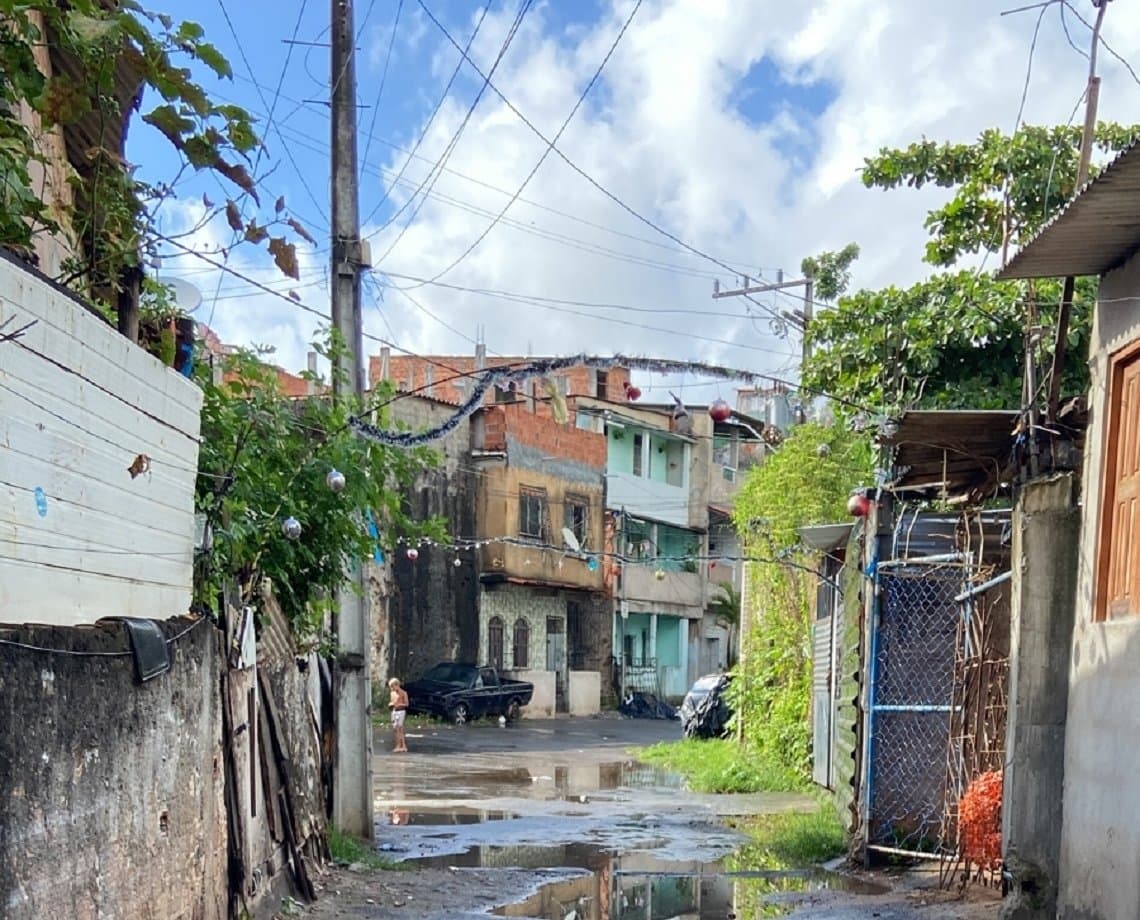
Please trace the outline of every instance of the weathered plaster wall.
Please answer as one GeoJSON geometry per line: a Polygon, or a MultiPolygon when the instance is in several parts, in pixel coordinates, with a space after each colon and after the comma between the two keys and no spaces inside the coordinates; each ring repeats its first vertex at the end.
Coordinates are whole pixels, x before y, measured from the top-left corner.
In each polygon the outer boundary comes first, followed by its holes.
{"type": "MultiPolygon", "coordinates": [[[[408,559],[404,546],[395,548],[381,565],[368,565],[373,629],[372,678],[381,687],[391,675],[411,680],[441,660],[474,660],[478,653],[478,584],[474,553],[466,551],[458,554],[432,546],[422,546],[415,561],[408,559]]],[[[423,474],[405,497],[405,510],[417,521],[441,515],[449,534],[466,537],[475,534],[477,477],[469,460],[469,427],[466,421],[435,447],[443,454],[440,466],[423,474]]],[[[452,406],[411,396],[393,404],[396,420],[417,431],[440,423],[453,412],[452,406]]]]}
{"type": "MultiPolygon", "coordinates": [[[[41,920],[45,917],[91,920],[114,917],[155,917],[212,920],[226,916],[227,846],[220,695],[221,657],[217,631],[206,621],[171,643],[172,670],[142,685],[135,681],[132,657],[84,657],[48,654],[0,644],[0,811],[0,914],[8,920],[41,920]]],[[[122,625],[93,628],[22,628],[0,630],[1,637],[33,645],[81,651],[124,652],[129,644],[122,625]]],[[[163,624],[168,637],[190,625],[184,619],[163,624]]]]}
{"type": "Polygon", "coordinates": [[[1086,920],[1136,916],[1140,901],[1140,821],[1140,774],[1136,769],[1140,723],[1140,623],[1136,618],[1093,623],[1093,591],[1103,468],[1107,370],[1110,355],[1140,337],[1140,303],[1119,300],[1140,295],[1140,257],[1134,257],[1125,266],[1105,276],[1101,286],[1091,345],[1090,427],[1088,431],[1084,473],[1081,551],[1072,647],[1066,742],[1059,917],[1086,920]]]}

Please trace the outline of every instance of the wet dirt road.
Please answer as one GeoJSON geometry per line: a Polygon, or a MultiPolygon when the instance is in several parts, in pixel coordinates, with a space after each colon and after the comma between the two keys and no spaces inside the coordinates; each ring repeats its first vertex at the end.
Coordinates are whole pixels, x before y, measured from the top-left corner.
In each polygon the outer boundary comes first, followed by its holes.
{"type": "Polygon", "coordinates": [[[962,912],[940,895],[890,893],[875,880],[861,880],[813,870],[772,873],[734,863],[730,855],[744,842],[721,818],[816,808],[812,799],[795,794],[701,795],[686,791],[677,776],[635,763],[629,749],[679,737],[679,723],[606,718],[524,721],[505,727],[492,723],[408,729],[409,754],[389,754],[387,733],[377,732],[375,765],[376,845],[383,856],[400,861],[407,871],[334,871],[321,880],[327,896],[304,912],[314,918],[419,918],[425,920],[498,916],[586,920],[653,920],[670,917],[705,920],[783,915],[831,917],[853,920],[864,917],[989,917],[991,913],[962,912]]]}

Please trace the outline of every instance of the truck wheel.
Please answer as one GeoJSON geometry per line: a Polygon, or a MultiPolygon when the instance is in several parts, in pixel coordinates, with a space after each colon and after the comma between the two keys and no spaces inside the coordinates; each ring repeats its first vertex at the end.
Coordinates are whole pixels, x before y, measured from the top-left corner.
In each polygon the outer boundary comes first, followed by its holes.
{"type": "Polygon", "coordinates": [[[512,699],[508,704],[505,714],[506,720],[509,722],[517,721],[520,717],[521,711],[521,707],[517,699],[512,699]]]}
{"type": "Polygon", "coordinates": [[[469,711],[468,706],[464,703],[458,703],[451,710],[450,715],[452,722],[457,725],[462,725],[468,722],[469,718],[469,711]]]}

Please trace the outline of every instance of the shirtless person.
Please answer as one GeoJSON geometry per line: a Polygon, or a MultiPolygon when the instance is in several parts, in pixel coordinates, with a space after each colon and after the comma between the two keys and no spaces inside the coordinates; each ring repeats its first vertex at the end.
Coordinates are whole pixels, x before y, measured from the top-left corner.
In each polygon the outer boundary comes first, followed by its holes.
{"type": "Polygon", "coordinates": [[[392,713],[392,721],[394,737],[394,752],[407,752],[404,723],[408,706],[408,694],[403,688],[399,679],[394,677],[388,681],[390,692],[389,707],[392,713]]]}

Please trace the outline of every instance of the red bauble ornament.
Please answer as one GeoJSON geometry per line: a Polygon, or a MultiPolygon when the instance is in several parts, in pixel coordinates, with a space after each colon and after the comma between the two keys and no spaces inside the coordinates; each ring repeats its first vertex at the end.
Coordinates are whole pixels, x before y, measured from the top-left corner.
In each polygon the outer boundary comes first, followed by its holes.
{"type": "Polygon", "coordinates": [[[631,385],[626,388],[626,396],[629,401],[635,401],[639,399],[642,394],[640,388],[631,385]]]}
{"type": "Polygon", "coordinates": [[[708,412],[711,418],[716,422],[723,422],[729,419],[732,414],[732,410],[730,405],[725,400],[718,398],[709,406],[708,412]]]}
{"type": "Polygon", "coordinates": [[[862,517],[866,516],[870,509],[871,503],[867,496],[862,493],[856,493],[851,496],[848,501],[847,506],[848,513],[857,517],[862,517]]]}

